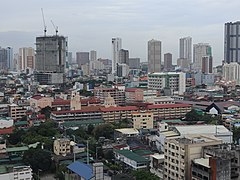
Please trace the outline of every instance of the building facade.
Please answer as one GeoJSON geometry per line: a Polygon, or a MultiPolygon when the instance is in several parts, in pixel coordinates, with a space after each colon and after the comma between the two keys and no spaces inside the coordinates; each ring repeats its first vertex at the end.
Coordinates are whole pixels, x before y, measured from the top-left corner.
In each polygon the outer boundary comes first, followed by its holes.
{"type": "Polygon", "coordinates": [[[122,50],[122,39],[117,37],[116,38],[112,38],[112,74],[114,74],[117,70],[117,63],[119,63],[119,52],[121,48],[122,50]]]}
{"type": "Polygon", "coordinates": [[[66,138],[60,138],[62,139],[58,139],[54,140],[53,148],[54,152],[54,154],[59,155],[65,156],[69,153],[71,152],[70,144],[70,140],[66,138]]]}
{"type": "Polygon", "coordinates": [[[240,85],[240,65],[236,62],[232,62],[234,63],[225,63],[222,68],[223,70],[223,76],[224,80],[229,81],[236,83],[236,85],[240,85]]]}
{"type": "Polygon", "coordinates": [[[171,71],[172,69],[172,54],[171,53],[168,53],[164,54],[164,70],[167,71],[171,71]]]}
{"type": "Polygon", "coordinates": [[[76,55],[76,61],[78,65],[78,67],[82,67],[81,66],[89,63],[89,52],[77,52],[76,55]]]}
{"type": "Polygon", "coordinates": [[[238,22],[231,22],[225,23],[224,38],[224,60],[226,63],[237,62],[239,63],[240,61],[240,38],[239,40],[240,32],[240,21],[236,21],[238,22]]]}
{"type": "Polygon", "coordinates": [[[151,112],[133,112],[132,115],[132,120],[133,128],[138,129],[153,129],[154,125],[153,124],[153,113],[151,112]]]}
{"type": "Polygon", "coordinates": [[[152,39],[153,40],[148,41],[148,73],[161,72],[161,41],[156,40],[152,39]]]}
{"type": "Polygon", "coordinates": [[[209,74],[213,73],[213,61],[212,56],[203,56],[202,59],[202,73],[205,74],[209,74]]]}
{"type": "Polygon", "coordinates": [[[192,61],[192,38],[190,37],[182,37],[184,38],[180,38],[179,43],[179,58],[182,59],[186,59],[188,67],[189,67],[192,61]]]}
{"type": "Polygon", "coordinates": [[[197,43],[199,44],[194,44],[193,47],[193,69],[197,72],[201,72],[202,68],[202,63],[203,57],[209,56],[209,58],[212,57],[212,49],[210,45],[206,43],[197,43]]]}
{"type": "Polygon", "coordinates": [[[35,69],[35,50],[33,48],[29,47],[30,48],[24,47],[23,48],[19,48],[18,64],[18,71],[22,71],[26,72],[28,70],[26,69],[31,69],[31,70],[35,69]]]}
{"type": "Polygon", "coordinates": [[[182,72],[167,72],[165,73],[156,73],[148,74],[148,87],[149,89],[158,90],[162,90],[165,88],[167,88],[171,90],[173,94],[177,92],[179,95],[183,95],[186,89],[186,82],[185,78],[186,74],[182,72]]]}

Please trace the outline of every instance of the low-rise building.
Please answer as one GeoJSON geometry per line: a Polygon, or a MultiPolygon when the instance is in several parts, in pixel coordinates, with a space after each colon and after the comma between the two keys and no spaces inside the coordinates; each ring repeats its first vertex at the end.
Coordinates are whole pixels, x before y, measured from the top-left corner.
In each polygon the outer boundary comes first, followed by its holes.
{"type": "Polygon", "coordinates": [[[58,139],[54,140],[53,149],[55,154],[58,155],[66,156],[67,154],[71,152],[70,144],[70,140],[66,138],[60,138],[62,139],[58,139]]]}
{"type": "Polygon", "coordinates": [[[1,174],[0,175],[0,179],[5,180],[29,180],[33,179],[32,172],[32,170],[30,166],[18,166],[11,168],[8,172],[1,174]]]}
{"type": "Polygon", "coordinates": [[[123,128],[121,129],[115,129],[114,132],[114,139],[125,139],[129,137],[135,137],[139,135],[139,131],[137,129],[131,128],[123,128]]]}
{"type": "Polygon", "coordinates": [[[132,115],[132,120],[133,128],[138,129],[152,129],[154,127],[153,122],[153,113],[151,112],[133,112],[132,115]]]}
{"type": "Polygon", "coordinates": [[[26,115],[26,107],[17,105],[18,104],[13,104],[9,105],[9,116],[15,120],[19,120],[20,119],[26,115]]]}
{"type": "Polygon", "coordinates": [[[126,102],[142,102],[143,100],[143,89],[137,88],[126,88],[125,93],[126,98],[126,102]]]}
{"type": "Polygon", "coordinates": [[[190,180],[191,178],[191,161],[194,159],[202,157],[203,147],[208,146],[222,144],[223,142],[222,140],[218,139],[213,136],[199,135],[200,134],[197,135],[187,135],[184,137],[170,139],[166,139],[165,144],[165,149],[164,153],[165,157],[164,162],[164,179],[181,179],[190,180]]]}

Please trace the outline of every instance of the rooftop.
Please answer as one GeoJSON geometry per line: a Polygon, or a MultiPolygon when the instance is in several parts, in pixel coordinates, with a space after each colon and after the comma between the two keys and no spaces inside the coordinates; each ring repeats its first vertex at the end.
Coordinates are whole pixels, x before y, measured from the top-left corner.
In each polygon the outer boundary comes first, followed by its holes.
{"type": "Polygon", "coordinates": [[[139,131],[137,129],[131,128],[123,128],[121,129],[115,129],[115,131],[117,131],[123,134],[139,134],[139,131]]]}
{"type": "Polygon", "coordinates": [[[75,173],[86,180],[89,180],[94,176],[93,172],[92,167],[84,163],[82,163],[78,161],[77,161],[75,162],[74,162],[68,166],[66,167],[69,169],[73,172],[75,173]]]}
{"type": "Polygon", "coordinates": [[[133,160],[139,163],[146,162],[150,161],[149,160],[144,158],[141,156],[129,150],[115,150],[117,149],[113,150],[117,153],[122,155],[129,159],[133,160]]]}
{"type": "Polygon", "coordinates": [[[208,168],[210,168],[209,163],[209,158],[198,158],[200,159],[195,159],[192,161],[196,164],[198,164],[208,168]]]}

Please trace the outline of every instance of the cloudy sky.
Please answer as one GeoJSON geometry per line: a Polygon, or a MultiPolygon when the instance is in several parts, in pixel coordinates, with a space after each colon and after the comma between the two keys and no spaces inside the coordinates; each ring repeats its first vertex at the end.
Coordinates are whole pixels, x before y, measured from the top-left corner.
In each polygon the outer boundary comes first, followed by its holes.
{"type": "Polygon", "coordinates": [[[239,20],[239,14],[240,0],[140,0],[42,0],[18,0],[2,1],[0,7],[1,22],[0,27],[0,47],[13,46],[15,53],[19,47],[34,47],[35,37],[39,35],[43,35],[43,22],[40,8],[44,8],[45,19],[49,36],[54,33],[54,29],[51,23],[51,19],[59,29],[59,34],[67,36],[69,41],[69,50],[75,54],[76,51],[89,51],[93,49],[98,51],[98,57],[107,58],[111,58],[111,37],[122,37],[123,49],[128,49],[130,53],[130,57],[140,57],[142,61],[146,61],[147,51],[147,41],[151,39],[157,39],[162,41],[162,54],[169,52],[173,54],[174,63],[178,57],[179,41],[179,37],[191,36],[193,39],[193,43],[210,43],[212,46],[215,65],[220,63],[223,58],[223,35],[224,23],[226,22],[239,20]]]}

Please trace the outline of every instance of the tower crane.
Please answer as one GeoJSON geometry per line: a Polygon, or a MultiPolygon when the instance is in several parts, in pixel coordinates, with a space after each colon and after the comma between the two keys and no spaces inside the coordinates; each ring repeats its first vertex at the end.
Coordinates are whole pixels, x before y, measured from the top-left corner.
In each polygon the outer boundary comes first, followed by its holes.
{"type": "Polygon", "coordinates": [[[51,22],[55,30],[56,34],[57,37],[58,30],[58,26],[55,26],[52,20],[51,21],[51,22]]]}
{"type": "Polygon", "coordinates": [[[41,8],[42,15],[44,27],[44,36],[46,36],[47,28],[46,23],[45,25],[45,20],[43,10],[43,8],[41,8]]]}

